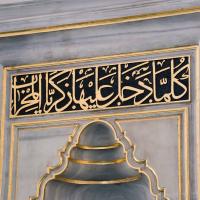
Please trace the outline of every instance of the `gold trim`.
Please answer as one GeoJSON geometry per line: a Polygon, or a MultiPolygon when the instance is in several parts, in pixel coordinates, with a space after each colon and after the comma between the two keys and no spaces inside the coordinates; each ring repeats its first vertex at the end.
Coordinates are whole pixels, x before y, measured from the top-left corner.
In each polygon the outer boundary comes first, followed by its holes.
{"type": "MultiPolygon", "coordinates": [[[[186,199],[189,200],[190,198],[189,193],[189,189],[190,185],[188,184],[189,180],[187,175],[186,173],[185,176],[185,190],[183,190],[183,184],[182,186],[183,180],[183,174],[182,176],[183,169],[183,165],[182,160],[183,162],[182,155],[182,144],[184,144],[185,150],[184,155],[188,156],[188,140],[189,132],[187,124],[188,126],[188,108],[184,108],[183,115],[182,117],[182,114],[173,116],[165,117],[150,117],[142,118],[142,120],[137,118],[138,119],[133,118],[125,119],[119,119],[115,120],[116,124],[119,126],[121,131],[123,131],[122,126],[121,128],[120,122],[130,122],[158,120],[162,120],[164,119],[177,117],[177,121],[178,137],[178,147],[177,145],[178,151],[178,199],[181,200],[182,200],[182,195],[183,195],[182,191],[185,191],[186,195],[187,193],[186,199]],[[185,124],[184,131],[184,135],[183,135],[181,130],[182,124],[185,124]]],[[[187,173],[187,172],[189,169],[189,159],[188,161],[186,157],[185,160],[185,167],[184,172],[187,173]]],[[[158,178],[156,173],[151,167],[151,169],[157,178],[158,181],[158,178]]],[[[124,131],[125,136],[129,142],[130,144],[131,142],[130,140],[126,135],[124,131]]],[[[135,153],[136,146],[135,144],[134,147],[134,151],[135,153]]],[[[148,166],[148,164],[146,163],[144,164],[148,166]]]]}
{"type": "Polygon", "coordinates": [[[115,18],[99,20],[76,23],[61,25],[46,27],[37,28],[33,29],[28,29],[15,31],[5,32],[1,32],[0,34],[0,38],[10,37],[28,35],[37,34],[41,33],[54,32],[68,30],[85,28],[98,26],[102,26],[130,22],[142,21],[146,20],[155,19],[174,16],[185,15],[195,13],[199,13],[200,11],[200,6],[194,6],[196,7],[177,9],[173,10],[163,11],[155,13],[151,13],[138,15],[130,16],[115,18]]]}
{"type": "MultiPolygon", "coordinates": [[[[190,168],[188,163],[190,163],[189,146],[190,142],[189,144],[190,139],[189,130],[189,111],[187,108],[183,117],[184,124],[183,143],[185,148],[184,149],[185,160],[184,165],[182,165],[185,170],[185,183],[186,189],[185,191],[186,199],[190,200],[190,168]]],[[[181,147],[182,149],[182,146],[181,147]]]]}
{"type": "MultiPolygon", "coordinates": [[[[93,120],[92,118],[92,121],[83,126],[82,127],[78,134],[78,139],[76,140],[76,144],[72,145],[69,150],[68,153],[69,156],[70,154],[72,149],[75,147],[79,140],[81,134],[85,128],[93,123],[100,122],[102,122],[108,125],[113,131],[114,136],[116,140],[120,142],[124,148],[124,150],[126,154],[126,160],[128,165],[132,168],[139,171],[139,173],[143,173],[147,178],[149,181],[149,185],[150,193],[154,196],[156,200],[168,200],[170,199],[166,196],[166,192],[165,188],[161,188],[159,185],[158,175],[155,172],[147,163],[147,161],[144,162],[136,159],[134,153],[135,152],[133,148],[132,155],[132,159],[137,162],[134,164],[138,165],[139,164],[140,166],[135,167],[129,163],[128,152],[128,150],[125,150],[125,147],[123,143],[121,142],[120,141],[117,136],[117,129],[121,131],[122,131],[120,127],[121,126],[115,127],[115,125],[108,122],[104,120],[99,119],[93,120]],[[156,188],[153,188],[153,185],[156,185],[156,188]],[[149,172],[145,172],[146,169],[149,172]]],[[[48,177],[50,178],[48,180],[47,175],[51,176],[49,171],[48,175],[47,174],[42,177],[44,178],[40,179],[44,181],[43,179],[47,179],[45,183],[42,183],[42,181],[40,181],[39,192],[39,196],[31,197],[30,196],[30,200],[44,200],[46,187],[48,182],[55,179],[55,176],[58,175],[62,174],[67,167],[68,165],[68,161],[66,166],[65,164],[65,168],[55,174],[56,173],[54,173],[52,178],[48,177]]],[[[129,142],[130,141],[124,133],[124,135],[125,139],[129,142]]],[[[130,143],[130,146],[133,147],[132,143],[130,143]]],[[[63,164],[64,163],[61,163],[61,167],[63,164]]],[[[69,159],[69,157],[66,158],[69,159]]]]}
{"type": "MultiPolygon", "coordinates": [[[[134,57],[144,56],[149,55],[155,55],[157,58],[157,54],[159,55],[165,53],[177,52],[182,51],[193,50],[199,47],[197,46],[199,45],[189,45],[187,46],[183,46],[170,48],[162,49],[149,50],[141,52],[133,52],[125,53],[110,55],[103,56],[91,57],[82,58],[65,60],[48,62],[40,63],[27,64],[23,65],[11,66],[3,66],[9,71],[13,71],[23,69],[28,69],[33,68],[33,72],[35,68],[54,67],[61,65],[75,64],[80,63],[88,62],[103,61],[107,60],[123,58],[134,57]]],[[[174,56],[165,56],[160,58],[174,58],[174,56]]],[[[140,59],[140,61],[148,61],[145,59],[140,59]]],[[[24,75],[21,73],[17,73],[17,75],[24,75]]],[[[115,63],[111,63],[114,64],[119,64],[119,62],[115,63]]],[[[43,70],[44,72],[49,71],[47,70],[43,70]]],[[[136,62],[138,62],[138,60],[133,61],[136,62]]],[[[189,55],[185,55],[183,56],[187,56],[189,55]]],[[[147,60],[151,60],[153,59],[149,59],[147,60]]],[[[179,57],[177,56],[175,56],[175,57],[179,57]]],[[[179,55],[182,56],[184,55],[179,55]]],[[[28,73],[23,73],[26,74],[28,73]]]]}
{"type": "MultiPolygon", "coordinates": [[[[78,117],[74,117],[66,119],[61,118],[59,119],[50,119],[33,121],[15,122],[11,122],[11,126],[19,127],[20,126],[27,126],[41,124],[47,124],[62,121],[85,120],[93,119],[95,118],[97,119],[101,117],[104,118],[112,116],[118,116],[142,114],[150,114],[154,115],[160,113],[167,113],[173,115],[174,112],[185,112],[183,108],[169,108],[167,109],[154,110],[144,111],[140,111],[123,113],[103,114],[96,115],[92,116],[78,117]]],[[[4,152],[4,143],[5,129],[6,107],[6,85],[7,72],[11,70],[18,70],[14,67],[4,67],[3,71],[3,81],[2,104],[1,127],[1,152],[0,167],[1,171],[0,178],[1,181],[0,186],[0,190],[2,194],[2,189],[3,163],[5,162],[3,158],[4,152]]],[[[193,50],[195,51],[195,56],[198,56],[196,59],[199,57],[199,46],[197,45],[192,45],[188,46],[180,47],[164,49],[160,49],[148,51],[130,53],[134,56],[140,56],[149,55],[157,53],[166,53],[182,51],[193,50]]],[[[71,63],[91,61],[94,61],[100,58],[102,59],[105,58],[105,59],[109,57],[106,56],[104,57],[89,58],[70,60],[66,62],[71,63]]],[[[43,177],[37,186],[37,191],[36,195],[40,195],[40,186],[45,179],[45,177],[43,177]]],[[[199,114],[196,108],[196,114],[197,118],[196,120],[197,134],[199,131],[199,114]]],[[[13,178],[13,170],[8,173],[11,178],[9,182],[9,188],[12,188],[13,181],[12,176],[13,178]]],[[[19,69],[27,69],[32,67],[34,65],[24,65],[19,67],[19,69]]],[[[199,77],[196,72],[196,79],[195,81],[196,89],[198,89],[199,77]]],[[[197,60],[195,67],[195,72],[200,70],[198,68],[199,66],[199,61],[197,60]]],[[[189,191],[190,184],[188,179],[186,179],[187,187],[189,191]]],[[[197,143],[197,147],[199,150],[197,155],[200,154],[200,148],[198,140],[197,143]]],[[[121,54],[121,57],[119,54],[119,59],[125,57],[125,54],[121,54]]],[[[198,180],[199,190],[199,198],[200,196],[200,183],[198,180]]],[[[199,91],[196,97],[196,102],[199,98],[199,91]]],[[[200,176],[200,167],[196,166],[199,172],[199,178],[200,176]]],[[[50,166],[47,170],[48,174],[52,168],[50,166]]],[[[144,163],[147,161],[136,161],[139,163],[144,163]]],[[[8,196],[12,191],[13,190],[8,190],[8,196]]],[[[37,67],[41,67],[41,64],[37,64],[36,68],[37,67]]],[[[14,167],[10,161],[11,169],[14,167]]],[[[199,100],[195,103],[198,105],[199,100]]],[[[8,200],[12,200],[9,197],[8,200]]],[[[199,160],[200,164],[200,159],[196,159],[199,160]]],[[[60,164],[57,165],[60,166],[60,164]]]]}
{"type": "Polygon", "coordinates": [[[113,160],[108,161],[104,160],[103,162],[103,160],[99,161],[89,160],[80,160],[71,158],[67,158],[70,159],[68,160],[74,163],[86,165],[107,165],[118,164],[122,163],[126,161],[126,158],[124,158],[113,160]]]}
{"type": "MultiPolygon", "coordinates": [[[[179,116],[178,119],[177,127],[178,129],[178,155],[177,153],[178,161],[178,195],[179,193],[178,198],[178,200],[181,200],[182,198],[182,192],[184,191],[183,186],[183,178],[182,174],[183,170],[182,165],[183,160],[182,157],[182,138],[183,134],[181,130],[182,124],[183,124],[182,120],[183,122],[182,116],[179,116]]],[[[184,132],[186,131],[184,128],[184,132]]],[[[184,123],[186,123],[185,120],[184,123]]],[[[185,111],[186,113],[186,110],[185,111]]]]}
{"type": "Polygon", "coordinates": [[[131,177],[120,179],[109,180],[103,181],[85,180],[71,179],[60,176],[56,176],[54,180],[59,181],[66,182],[64,183],[80,184],[112,184],[125,183],[139,180],[141,178],[142,174],[140,172],[139,174],[131,177]]]}
{"type": "MultiPolygon", "coordinates": [[[[60,119],[43,120],[35,121],[29,122],[31,121],[21,122],[15,122],[11,124],[13,125],[11,126],[20,128],[21,126],[22,128],[24,127],[42,124],[46,124],[45,125],[57,122],[65,122],[77,120],[93,120],[94,118],[98,119],[100,117],[105,118],[113,116],[119,116],[117,117],[123,116],[134,115],[138,115],[142,114],[143,115],[150,114],[152,115],[162,113],[165,115],[163,117],[175,116],[179,113],[180,114],[185,112],[186,108],[175,108],[173,109],[164,109],[158,110],[142,111],[138,112],[120,113],[115,113],[111,114],[86,117],[69,118],[65,119],[60,118],[60,119]]],[[[36,196],[39,196],[41,192],[40,188],[43,181],[44,182],[46,176],[46,174],[40,181],[37,186],[37,191],[36,196]]],[[[60,154],[60,163],[56,166],[52,168],[53,167],[49,167],[47,170],[48,175],[52,169],[57,167],[60,166],[63,161],[61,156],[63,151],[58,153],[60,154]]],[[[135,158],[136,159],[138,164],[146,164],[146,161],[142,161],[138,160],[135,158]]],[[[8,185],[12,185],[12,181],[13,175],[11,172],[10,177],[10,184],[8,185]]],[[[30,200],[36,200],[39,198],[33,197],[31,197],[30,200]]],[[[72,138],[68,140],[71,142],[71,141],[75,133],[75,131],[70,138],[72,138]]],[[[8,192],[10,193],[13,191],[11,190],[8,192]]],[[[13,153],[11,157],[15,156],[14,155],[13,153]]],[[[11,133],[11,135],[14,135],[14,133],[11,133]]],[[[134,147],[135,150],[135,144],[133,147],[134,147]]],[[[143,119],[143,118],[144,117],[140,118],[143,119]]]]}
{"type": "Polygon", "coordinates": [[[7,85],[7,71],[4,67],[3,69],[3,73],[2,89],[2,106],[1,117],[0,138],[0,147],[1,145],[0,152],[0,199],[3,192],[2,190],[3,178],[3,170],[4,154],[5,143],[4,139],[5,135],[5,131],[6,111],[6,101],[7,85]]]}
{"type": "MultiPolygon", "coordinates": [[[[9,180],[8,198],[9,200],[14,199],[16,199],[17,187],[18,189],[17,180],[18,174],[19,169],[17,167],[16,170],[16,179],[15,192],[13,192],[15,193],[9,192],[13,190],[13,184],[12,186],[13,178],[13,174],[14,158],[14,153],[17,152],[17,154],[19,153],[20,149],[18,139],[19,141],[18,127],[13,124],[11,124],[11,146],[10,153],[9,170],[10,171],[9,180]],[[16,133],[15,135],[15,131],[16,129],[16,133]],[[16,146],[16,151],[15,149],[16,146]]],[[[67,128],[68,127],[72,127],[73,130],[72,131],[71,135],[73,135],[77,129],[78,128],[78,124],[76,123],[70,123],[68,124],[59,126],[59,127],[63,127],[67,128]]],[[[43,128],[43,132],[44,130],[44,128],[49,128],[49,123],[51,126],[51,128],[57,128],[59,124],[50,124],[49,122],[47,126],[46,122],[43,127],[34,127],[34,128],[38,130],[39,129],[43,128]]],[[[18,160],[19,154],[17,157],[16,163],[16,167],[18,164],[18,160]]],[[[54,167],[52,166],[47,168],[49,170],[54,167]]],[[[69,136],[69,141],[68,139],[67,145],[70,141],[70,137],[72,136],[69,136]]],[[[58,155],[60,158],[60,154],[58,151],[58,155]]],[[[62,161],[63,160],[59,160],[60,164],[62,161]]],[[[64,149],[59,150],[62,152],[63,150],[64,149]]],[[[63,123],[62,120],[61,123],[63,123]]],[[[58,122],[60,122],[59,120],[58,122]]]]}
{"type": "MultiPolygon", "coordinates": [[[[147,106],[170,104],[183,103],[190,102],[191,100],[191,93],[190,95],[191,88],[190,90],[191,84],[191,76],[189,76],[189,82],[188,89],[189,97],[187,100],[183,100],[167,102],[161,102],[147,103],[136,105],[129,105],[110,107],[100,108],[96,108],[89,110],[82,110],[84,109],[78,110],[74,110],[57,112],[43,113],[39,114],[17,115],[12,115],[11,112],[11,101],[10,104],[10,108],[9,117],[13,119],[16,118],[30,117],[35,116],[33,117],[41,116],[54,115],[60,113],[62,114],[67,113],[84,112],[89,111],[89,112],[93,111],[104,110],[116,109],[129,108],[147,106]]],[[[78,63],[82,61],[83,59],[76,59],[74,60],[70,60],[57,62],[43,63],[33,65],[33,64],[29,65],[25,65],[12,67],[6,67],[8,71],[9,70],[13,70],[30,68],[49,66],[57,66],[61,63],[69,64],[70,62],[74,63],[78,63]]],[[[116,55],[107,56],[91,58],[86,58],[85,61],[98,60],[105,59],[103,60],[110,59],[114,59],[121,58],[121,56],[125,58],[128,58],[132,56],[136,56],[138,54],[133,52],[132,53],[128,53],[116,55]]],[[[159,54],[184,50],[192,50],[198,46],[187,46],[185,47],[180,47],[168,49],[158,50],[153,50],[154,54],[159,53],[159,54]]],[[[131,61],[134,62],[142,62],[155,60],[160,59],[166,59],[182,57],[188,57],[189,61],[189,67],[191,63],[191,55],[181,54],[177,56],[171,56],[165,57],[157,56],[156,58],[144,59],[140,59],[136,61],[131,61]]],[[[16,75],[30,74],[35,73],[33,72],[29,72],[27,73],[16,73],[11,75],[11,77],[15,76],[16,75]]],[[[79,69],[86,68],[89,66],[84,66],[86,67],[80,67],[66,68],[69,69],[79,69]]],[[[152,52],[151,51],[147,51],[140,55],[144,55],[147,54],[152,54],[152,52]]],[[[118,64],[122,64],[124,63],[116,62],[112,62],[108,64],[112,64],[110,65],[118,64]]],[[[11,95],[12,92],[10,88],[10,100],[11,98],[12,100],[11,95]]],[[[12,86],[12,78],[10,78],[10,83],[12,86]]],[[[98,65],[92,65],[92,67],[98,67],[98,65]]],[[[46,70],[44,72],[54,71],[52,70],[46,70]]],[[[36,73],[40,73],[44,71],[38,71],[40,72],[35,72],[36,73]]],[[[190,66],[189,68],[189,74],[190,72],[190,66]]]]}
{"type": "Polygon", "coordinates": [[[76,147],[80,149],[87,150],[99,150],[114,149],[119,147],[122,145],[119,143],[114,143],[116,144],[105,146],[90,146],[77,144],[76,147]]]}
{"type": "MultiPolygon", "coordinates": [[[[15,134],[15,127],[13,126],[11,126],[11,137],[10,152],[9,168],[9,172],[12,174],[13,173],[14,159],[15,141],[18,140],[18,134],[15,135],[14,132],[15,134]]],[[[12,186],[12,177],[10,176],[8,176],[8,191],[12,191],[13,187],[12,186]]],[[[12,199],[13,195],[11,192],[8,192],[8,199],[12,199]]],[[[17,150],[18,153],[18,148],[17,150]]],[[[16,146],[18,147],[18,145],[16,146]]]]}
{"type": "Polygon", "coordinates": [[[180,112],[180,113],[184,111],[184,109],[183,107],[179,107],[179,108],[160,109],[156,110],[142,111],[128,112],[108,114],[104,114],[96,115],[81,117],[72,117],[65,119],[67,118],[51,119],[43,120],[31,121],[13,122],[12,125],[19,127],[23,126],[27,126],[41,124],[58,122],[63,121],[67,121],[65,122],[76,120],[92,120],[101,118],[116,117],[116,116],[118,117],[128,115],[136,115],[141,114],[143,115],[151,113],[151,114],[168,113],[172,114],[172,113],[176,112],[180,112]]]}

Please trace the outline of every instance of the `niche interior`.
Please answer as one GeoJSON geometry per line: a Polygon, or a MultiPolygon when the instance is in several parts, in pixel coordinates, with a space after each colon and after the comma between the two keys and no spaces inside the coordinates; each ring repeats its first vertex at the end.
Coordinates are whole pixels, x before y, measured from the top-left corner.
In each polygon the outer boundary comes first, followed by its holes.
{"type": "Polygon", "coordinates": [[[76,133],[70,138],[66,147],[60,154],[61,158],[61,162],[57,167],[53,168],[41,178],[38,190],[38,194],[34,197],[30,197],[30,200],[103,200],[149,200],[158,199],[163,200],[168,199],[165,195],[165,190],[161,188],[158,188],[158,179],[153,170],[148,165],[146,160],[139,161],[134,156],[134,150],[135,146],[131,144],[125,134],[120,131],[116,124],[101,120],[97,120],[85,125],[76,131],[76,133]]]}

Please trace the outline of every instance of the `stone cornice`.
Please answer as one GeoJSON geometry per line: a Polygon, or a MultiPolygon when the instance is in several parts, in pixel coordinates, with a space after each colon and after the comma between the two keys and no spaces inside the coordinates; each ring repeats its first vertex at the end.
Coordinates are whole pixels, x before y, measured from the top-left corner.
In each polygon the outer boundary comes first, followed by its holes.
{"type": "Polygon", "coordinates": [[[198,0],[155,0],[142,0],[138,1],[128,0],[120,1],[122,0],[114,0],[116,1],[108,0],[97,1],[85,0],[83,1],[79,0],[73,1],[59,0],[55,1],[49,0],[45,0],[41,1],[33,1],[23,2],[15,4],[10,4],[0,5],[0,32],[5,32],[23,30],[54,26],[70,24],[74,24],[86,22],[91,21],[111,19],[122,17],[142,15],[146,15],[152,13],[166,12],[170,10],[183,9],[200,6],[200,1],[198,0]]]}

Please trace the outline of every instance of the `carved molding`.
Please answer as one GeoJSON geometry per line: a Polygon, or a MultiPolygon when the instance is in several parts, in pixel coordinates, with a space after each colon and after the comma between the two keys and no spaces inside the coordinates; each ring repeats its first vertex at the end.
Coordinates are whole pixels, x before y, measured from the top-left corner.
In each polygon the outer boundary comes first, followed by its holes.
{"type": "Polygon", "coordinates": [[[188,8],[200,6],[200,2],[197,0],[193,0],[189,1],[185,0],[169,0],[165,1],[161,0],[151,1],[146,0],[140,1],[135,1],[127,0],[122,2],[118,0],[114,2],[114,4],[112,0],[107,1],[103,1],[97,2],[89,0],[83,2],[81,1],[71,2],[73,1],[58,0],[60,1],[31,1],[9,4],[1,5],[0,12],[0,32],[4,32],[38,28],[43,27],[55,26],[65,24],[69,24],[80,23],[90,21],[102,20],[123,17],[132,16],[134,12],[134,16],[139,15],[144,15],[152,13],[164,12],[177,9],[188,9],[188,8]]]}
{"type": "Polygon", "coordinates": [[[115,139],[123,146],[126,157],[126,160],[131,168],[137,170],[142,174],[144,174],[147,178],[149,182],[149,188],[152,195],[155,199],[156,200],[168,200],[167,196],[166,195],[166,189],[160,186],[158,178],[158,176],[155,172],[148,164],[147,160],[139,160],[135,157],[134,153],[135,149],[135,145],[130,142],[130,141],[117,123],[113,122],[109,122],[104,120],[94,120],[85,125],[83,125],[75,130],[70,137],[66,145],[60,153],[60,163],[56,166],[52,168],[48,168],[47,172],[40,180],[37,189],[37,195],[29,198],[31,200],[44,200],[44,194],[48,183],[53,180],[57,180],[56,177],[58,177],[67,169],[69,162],[69,157],[70,159],[72,149],[78,144],[80,136],[86,127],[91,124],[94,123],[98,122],[107,124],[113,131],[115,135],[115,139]]]}

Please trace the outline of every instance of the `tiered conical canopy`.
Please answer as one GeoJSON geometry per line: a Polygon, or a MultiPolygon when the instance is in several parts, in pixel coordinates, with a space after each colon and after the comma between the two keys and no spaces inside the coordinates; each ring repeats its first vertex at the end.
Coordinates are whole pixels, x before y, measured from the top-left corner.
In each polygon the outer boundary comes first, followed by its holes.
{"type": "Polygon", "coordinates": [[[102,121],[97,121],[99,122],[94,122],[86,126],[81,133],[77,144],[71,151],[68,165],[65,171],[60,176],[56,176],[56,180],[58,180],[70,183],[83,184],[114,184],[134,181],[140,179],[141,176],[138,172],[128,165],[122,144],[118,141],[115,137],[114,131],[110,125],[102,121]]]}

